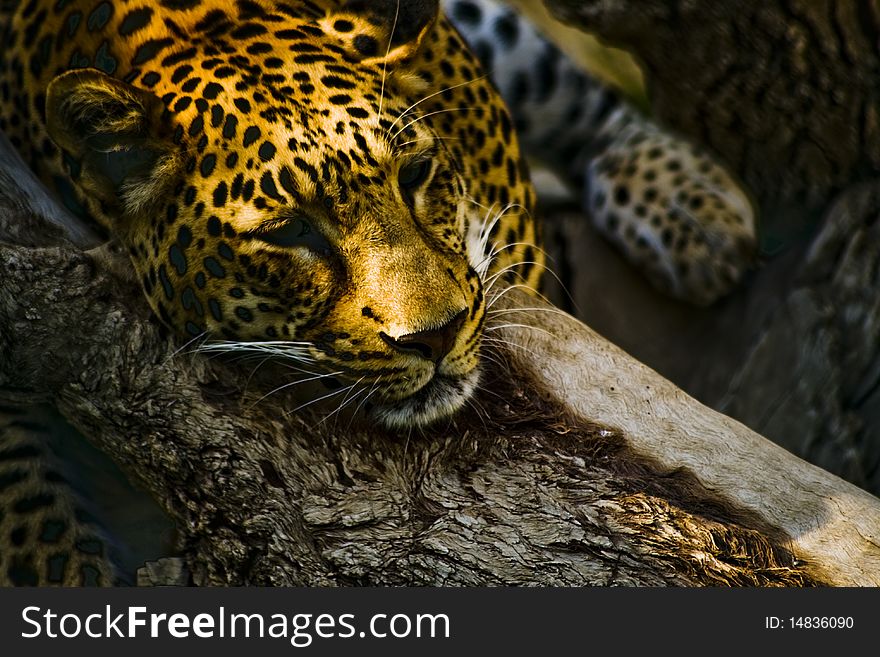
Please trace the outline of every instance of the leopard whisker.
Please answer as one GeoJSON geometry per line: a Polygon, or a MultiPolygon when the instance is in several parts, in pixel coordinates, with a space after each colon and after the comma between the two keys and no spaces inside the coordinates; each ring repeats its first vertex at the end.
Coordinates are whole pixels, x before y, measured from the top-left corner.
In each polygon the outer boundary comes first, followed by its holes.
{"type": "Polygon", "coordinates": [[[495,309],[491,309],[487,311],[487,315],[496,315],[513,314],[523,312],[542,312],[559,315],[566,318],[571,318],[571,315],[560,309],[553,307],[515,307],[517,308],[495,309]]]}
{"type": "Polygon", "coordinates": [[[521,204],[511,203],[500,210],[497,214],[493,214],[496,203],[488,208],[471,198],[467,198],[471,203],[487,211],[485,218],[482,223],[478,237],[478,250],[485,255],[474,267],[483,278],[486,274],[491,263],[501,252],[514,246],[524,245],[531,246],[527,243],[518,243],[499,246],[497,239],[489,249],[489,242],[496,225],[508,213],[517,209],[525,209],[521,204]]]}
{"type": "Polygon", "coordinates": [[[356,392],[354,392],[356,387],[360,385],[366,377],[366,374],[350,386],[348,391],[339,404],[336,409],[324,416],[314,427],[316,428],[327,421],[334,416],[338,416],[342,411],[362,394],[366,391],[366,388],[362,388],[356,392]]]}
{"type": "Polygon", "coordinates": [[[344,393],[348,391],[356,385],[354,384],[349,385],[321,396],[298,406],[290,411],[285,412],[285,417],[293,414],[311,405],[344,393]]]}
{"type": "Polygon", "coordinates": [[[487,303],[487,311],[504,296],[515,289],[521,289],[525,290],[539,298],[544,298],[533,286],[523,283],[519,283],[517,284],[512,284],[500,291],[496,292],[491,290],[486,293],[488,297],[492,296],[487,303]]]}
{"type": "Polygon", "coordinates": [[[446,92],[471,84],[480,80],[488,78],[488,74],[484,74],[482,75],[467,81],[441,89],[424,97],[411,105],[402,112],[388,128],[386,132],[386,136],[388,135],[398,122],[402,120],[407,114],[422,103],[446,92]]]}
{"type": "Polygon", "coordinates": [[[397,0],[395,14],[383,63],[382,79],[381,83],[380,98],[378,106],[377,119],[376,124],[377,128],[381,125],[381,121],[383,112],[383,105],[387,75],[387,71],[388,57],[390,53],[399,17],[400,5],[400,0],[397,0]]]}
{"type": "Polygon", "coordinates": [[[474,111],[476,107],[459,107],[457,108],[448,108],[440,110],[436,110],[419,116],[398,130],[390,139],[392,143],[400,134],[417,123],[429,117],[444,113],[448,113],[462,111],[474,111]]]}
{"type": "Polygon", "coordinates": [[[508,402],[509,400],[505,397],[497,392],[492,390],[484,386],[479,387],[479,389],[484,394],[490,395],[503,402],[508,402]]]}
{"type": "Polygon", "coordinates": [[[520,246],[531,247],[549,259],[550,257],[547,251],[531,242],[513,242],[500,246],[494,246],[492,251],[486,255],[488,260],[494,258],[501,253],[506,250],[520,246]]]}
{"type": "Polygon", "coordinates": [[[507,250],[521,246],[531,247],[546,257],[549,257],[548,253],[542,248],[530,242],[512,242],[501,246],[497,246],[493,252],[488,257],[494,258],[501,253],[507,250]]]}
{"type": "Polygon", "coordinates": [[[416,143],[424,141],[429,141],[433,143],[438,140],[441,141],[463,141],[459,138],[447,137],[423,137],[410,140],[395,146],[399,152],[404,147],[416,143]]]}
{"type": "MultiPolygon", "coordinates": [[[[563,314],[567,317],[571,317],[571,315],[562,310],[558,309],[548,298],[533,287],[525,284],[514,284],[497,293],[493,291],[488,295],[492,297],[487,305],[487,314],[491,315],[495,312],[492,308],[499,298],[511,290],[511,288],[518,289],[525,289],[533,296],[547,303],[555,311],[563,314]]],[[[553,312],[548,308],[531,308],[526,310],[545,310],[548,312],[553,312]]],[[[514,312],[521,309],[512,307],[509,311],[514,312]]]]}
{"type": "Polygon", "coordinates": [[[289,359],[301,362],[314,363],[318,361],[311,354],[311,344],[307,342],[275,341],[255,341],[251,342],[237,341],[212,341],[201,346],[197,351],[204,353],[239,353],[265,354],[277,357],[281,359],[289,359]]]}
{"type": "Polygon", "coordinates": [[[543,264],[536,261],[518,261],[506,266],[496,272],[483,283],[488,287],[491,288],[501,276],[518,268],[525,265],[543,266],[543,264]]]}
{"type": "MultiPolygon", "coordinates": [[[[479,230],[479,239],[482,253],[486,253],[486,247],[491,236],[493,229],[503,217],[505,213],[504,209],[498,212],[495,212],[496,203],[487,208],[481,204],[479,204],[472,200],[468,199],[478,207],[487,211],[485,217],[481,222],[479,230]]],[[[493,249],[496,247],[493,244],[493,249]]]]}
{"type": "Polygon", "coordinates": [[[337,429],[339,425],[338,422],[342,411],[349,407],[368,390],[366,388],[362,388],[350,396],[346,395],[347,399],[343,401],[342,405],[328,415],[325,420],[335,415],[336,415],[334,423],[334,429],[337,429]]]}
{"type": "Polygon", "coordinates": [[[286,389],[290,389],[299,385],[332,377],[344,374],[341,372],[329,373],[323,373],[304,379],[300,379],[284,384],[273,389],[255,401],[249,406],[249,410],[254,408],[258,404],[270,396],[286,389]]]}
{"type": "MultiPolygon", "coordinates": [[[[192,345],[200,340],[205,341],[209,340],[209,335],[207,331],[205,331],[189,340],[171,353],[164,361],[163,365],[167,365],[171,359],[179,355],[190,348],[192,345]]],[[[196,347],[196,348],[186,352],[190,354],[197,353],[200,351],[200,347],[196,347]]]]}
{"type": "MultiPolygon", "coordinates": [[[[505,369],[508,365],[501,360],[494,354],[486,353],[485,351],[479,355],[481,360],[483,359],[497,366],[505,369]]],[[[483,338],[488,337],[487,335],[483,338]]]]}
{"type": "MultiPolygon", "coordinates": [[[[328,373],[305,368],[305,367],[285,362],[279,362],[277,358],[271,355],[266,355],[261,357],[256,355],[244,355],[237,358],[236,362],[241,361],[246,362],[253,359],[259,358],[259,361],[253,369],[247,379],[244,389],[246,393],[253,379],[256,375],[258,370],[266,364],[270,362],[274,362],[282,367],[286,370],[292,371],[312,377],[318,377],[328,373]]],[[[299,379],[296,380],[299,382],[306,382],[299,379]]]]}
{"type": "MultiPolygon", "coordinates": [[[[527,215],[531,214],[526,207],[519,203],[515,203],[511,202],[506,205],[500,212],[502,215],[512,210],[517,209],[525,211],[527,215]]],[[[490,206],[486,206],[467,194],[464,198],[471,203],[482,209],[486,210],[490,213],[499,203],[495,202],[490,206]]]]}
{"type": "Polygon", "coordinates": [[[410,442],[413,430],[413,426],[408,429],[407,435],[404,446],[403,456],[402,461],[406,462],[405,461],[407,455],[410,442]]]}
{"type": "Polygon", "coordinates": [[[489,248],[489,241],[496,226],[511,207],[511,204],[496,213],[493,211],[498,203],[493,203],[491,208],[479,203],[469,196],[465,198],[478,207],[486,210],[486,214],[480,223],[477,236],[477,252],[483,254],[483,258],[472,265],[481,278],[485,277],[494,257],[494,253],[498,248],[498,242],[495,240],[489,248]]]}
{"type": "Polygon", "coordinates": [[[497,204],[497,202],[493,202],[492,206],[487,206],[484,204],[479,203],[476,199],[471,196],[466,194],[464,198],[473,204],[485,210],[491,211],[497,204]]]}
{"type": "Polygon", "coordinates": [[[547,335],[553,337],[552,333],[544,328],[521,323],[507,323],[486,327],[485,331],[494,331],[511,328],[520,328],[538,331],[547,335]]]}
{"type": "Polygon", "coordinates": [[[346,431],[350,429],[355,418],[373,394],[374,395],[378,390],[378,386],[380,382],[380,377],[376,377],[366,396],[361,401],[355,409],[349,421],[346,431]]]}
{"type": "MultiPolygon", "coordinates": [[[[478,402],[476,398],[472,396],[465,402],[468,407],[471,408],[481,423],[485,432],[489,434],[489,429],[487,420],[490,416],[481,403],[478,402]]],[[[485,389],[479,386],[478,386],[476,391],[481,391],[485,389]]]]}
{"type": "MultiPolygon", "coordinates": [[[[541,296],[537,289],[535,287],[524,282],[518,283],[509,283],[508,286],[499,291],[494,290],[499,279],[496,279],[491,286],[487,286],[486,290],[486,294],[492,297],[493,301],[514,289],[524,289],[537,296],[541,296]]],[[[515,274],[519,276],[522,281],[521,275],[515,274]]]]}
{"type": "Polygon", "coordinates": [[[265,355],[257,364],[250,373],[247,378],[245,382],[244,389],[244,395],[246,395],[250,387],[251,383],[256,375],[259,369],[265,364],[271,360],[271,357],[265,355]]]}
{"type": "MultiPolygon", "coordinates": [[[[529,348],[515,342],[511,340],[489,335],[484,335],[483,340],[490,344],[490,349],[494,350],[499,348],[508,351],[520,349],[538,358],[537,352],[529,348]]],[[[505,361],[504,366],[509,369],[510,365],[509,363],[505,361]]],[[[495,351],[499,356],[504,352],[501,351],[495,351]]]]}

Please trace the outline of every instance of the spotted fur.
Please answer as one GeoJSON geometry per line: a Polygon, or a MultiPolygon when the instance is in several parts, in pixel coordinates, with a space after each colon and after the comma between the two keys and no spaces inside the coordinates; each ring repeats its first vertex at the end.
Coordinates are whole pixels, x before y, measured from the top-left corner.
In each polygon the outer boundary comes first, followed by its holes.
{"type": "Polygon", "coordinates": [[[308,365],[368,386],[377,405],[376,417],[392,426],[412,426],[445,417],[462,405],[477,383],[481,331],[486,317],[485,278],[518,263],[511,275],[534,287],[542,262],[531,214],[533,193],[508,112],[477,60],[434,2],[310,0],[239,0],[227,4],[203,0],[31,0],[21,3],[2,42],[8,45],[0,74],[0,127],[37,171],[69,201],[125,245],[153,309],[166,324],[191,337],[207,336],[234,345],[268,343],[295,358],[304,348],[308,365]]]}
{"type": "Polygon", "coordinates": [[[108,550],[110,544],[86,502],[66,476],[63,460],[54,453],[51,442],[53,428],[39,407],[25,408],[0,405],[0,586],[47,586],[51,585],[106,586],[117,582],[118,575],[108,550]]]}

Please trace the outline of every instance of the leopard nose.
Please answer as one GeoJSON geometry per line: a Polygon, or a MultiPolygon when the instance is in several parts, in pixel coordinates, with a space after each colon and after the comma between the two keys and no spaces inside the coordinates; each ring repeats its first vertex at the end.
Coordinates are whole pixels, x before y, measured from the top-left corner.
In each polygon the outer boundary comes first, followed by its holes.
{"type": "Polygon", "coordinates": [[[381,338],[390,346],[403,353],[412,353],[438,364],[454,347],[456,338],[467,316],[467,310],[465,309],[456,314],[451,320],[441,327],[418,332],[402,336],[398,338],[393,338],[384,332],[380,333],[381,338]]]}

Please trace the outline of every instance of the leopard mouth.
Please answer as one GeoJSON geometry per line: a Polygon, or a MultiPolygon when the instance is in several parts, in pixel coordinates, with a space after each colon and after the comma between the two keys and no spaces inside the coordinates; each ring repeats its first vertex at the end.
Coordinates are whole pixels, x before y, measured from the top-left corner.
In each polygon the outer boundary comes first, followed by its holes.
{"type": "Polygon", "coordinates": [[[479,368],[476,368],[464,376],[452,377],[438,373],[433,376],[424,386],[414,393],[400,400],[391,403],[376,405],[370,411],[371,417],[390,429],[402,429],[425,426],[448,418],[461,409],[477,388],[480,376],[479,368]]]}

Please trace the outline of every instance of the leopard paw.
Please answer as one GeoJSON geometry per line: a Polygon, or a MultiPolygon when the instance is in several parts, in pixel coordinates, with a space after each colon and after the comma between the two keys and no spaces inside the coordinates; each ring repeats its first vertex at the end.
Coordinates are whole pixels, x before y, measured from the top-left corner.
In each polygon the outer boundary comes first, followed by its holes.
{"type": "Polygon", "coordinates": [[[585,203],[597,228],[609,239],[620,247],[625,257],[642,270],[656,287],[676,298],[701,306],[709,305],[732,290],[755,263],[757,251],[755,214],[747,195],[729,173],[708,155],[686,142],[660,131],[649,124],[629,125],[587,166],[585,203]]]}

